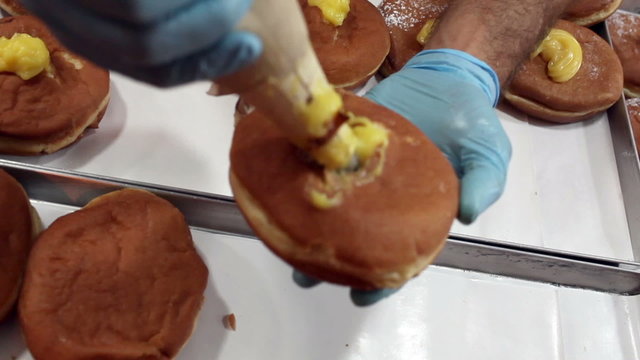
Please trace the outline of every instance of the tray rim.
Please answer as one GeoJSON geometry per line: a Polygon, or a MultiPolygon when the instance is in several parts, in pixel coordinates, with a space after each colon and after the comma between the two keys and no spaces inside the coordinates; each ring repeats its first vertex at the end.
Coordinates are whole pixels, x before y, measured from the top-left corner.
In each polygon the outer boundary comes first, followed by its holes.
{"type": "MultiPolygon", "coordinates": [[[[444,248],[433,265],[496,275],[566,287],[577,288],[622,295],[640,295],[640,263],[522,244],[499,240],[450,233],[444,248]]],[[[73,171],[54,169],[0,159],[0,168],[6,171],[21,183],[32,200],[80,208],[97,196],[123,188],[135,188],[149,191],[169,201],[182,211],[193,230],[257,239],[246,222],[231,197],[127,180],[92,174],[84,174],[73,171]]]]}

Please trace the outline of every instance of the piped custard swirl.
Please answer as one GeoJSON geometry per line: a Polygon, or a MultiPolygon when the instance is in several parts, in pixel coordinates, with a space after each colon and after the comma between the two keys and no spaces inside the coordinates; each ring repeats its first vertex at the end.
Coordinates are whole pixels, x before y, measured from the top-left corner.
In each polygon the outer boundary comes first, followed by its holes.
{"type": "Polygon", "coordinates": [[[582,64],[582,49],[580,44],[572,34],[564,30],[553,28],[532,55],[532,58],[541,55],[544,60],[547,61],[547,75],[555,82],[561,83],[569,80],[575,76],[582,64]]]}

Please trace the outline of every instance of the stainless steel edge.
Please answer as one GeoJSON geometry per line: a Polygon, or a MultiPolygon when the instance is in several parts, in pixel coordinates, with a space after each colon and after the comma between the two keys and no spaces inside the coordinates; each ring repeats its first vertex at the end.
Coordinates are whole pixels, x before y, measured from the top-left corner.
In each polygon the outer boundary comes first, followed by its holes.
{"type": "Polygon", "coordinates": [[[623,295],[636,295],[640,293],[638,278],[640,274],[640,264],[612,259],[586,255],[538,247],[527,246],[499,241],[482,239],[454,234],[450,234],[449,238],[444,250],[435,261],[436,265],[498,275],[525,280],[547,283],[559,286],[586,289],[623,295]]]}
{"type": "Polygon", "coordinates": [[[229,197],[139,182],[129,181],[102,176],[48,168],[0,159],[0,167],[16,178],[23,186],[31,199],[76,207],[82,207],[95,197],[124,188],[135,188],[149,191],[169,201],[182,212],[192,228],[209,231],[213,230],[241,236],[251,236],[252,232],[244,220],[233,199],[229,197]]]}
{"type": "Polygon", "coordinates": [[[631,134],[631,126],[628,117],[624,99],[621,99],[608,110],[608,115],[619,178],[627,220],[634,259],[636,260],[640,259],[640,165],[635,147],[633,136],[631,134]]]}
{"type": "MultiPolygon", "coordinates": [[[[561,286],[581,288],[624,295],[635,295],[640,293],[640,264],[609,259],[486,239],[450,234],[447,244],[436,260],[435,265],[498,275],[561,286]]],[[[20,181],[32,199],[76,207],[81,207],[97,196],[123,188],[133,188],[144,189],[168,200],[184,213],[185,217],[192,228],[210,232],[255,238],[232,198],[137,182],[125,181],[106,177],[40,167],[0,159],[0,167],[20,181]]]]}
{"type": "MultiPolygon", "coordinates": [[[[625,210],[634,260],[640,260],[640,163],[636,150],[636,146],[632,130],[625,103],[625,97],[621,94],[621,98],[611,107],[607,111],[612,141],[625,210]]],[[[606,22],[604,22],[593,28],[611,44],[608,28],[606,22]]],[[[627,1],[627,5],[640,4],[640,1],[627,1]]]]}

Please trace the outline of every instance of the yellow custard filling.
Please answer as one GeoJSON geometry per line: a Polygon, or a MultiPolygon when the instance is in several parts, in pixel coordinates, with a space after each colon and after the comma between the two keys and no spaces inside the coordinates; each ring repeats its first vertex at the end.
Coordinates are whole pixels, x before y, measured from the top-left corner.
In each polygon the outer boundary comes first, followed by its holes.
{"type": "MultiPolygon", "coordinates": [[[[330,169],[343,169],[351,166],[354,160],[363,163],[372,156],[378,146],[387,144],[388,138],[388,132],[383,126],[373,122],[366,117],[358,116],[352,113],[346,113],[348,119],[340,126],[329,140],[321,146],[311,150],[311,154],[318,163],[330,169]]],[[[329,84],[325,82],[317,82],[311,91],[312,97],[302,110],[302,118],[306,121],[305,125],[309,134],[321,138],[325,136],[342,109],[344,104],[341,95],[329,84]]]]}
{"type": "Polygon", "coordinates": [[[340,26],[342,25],[350,10],[350,0],[308,0],[309,5],[318,7],[321,11],[325,20],[335,26],[340,26]]]}
{"type": "Polygon", "coordinates": [[[378,147],[386,147],[388,144],[388,131],[381,125],[372,121],[365,117],[359,116],[349,113],[349,119],[347,123],[352,130],[356,138],[355,153],[361,163],[372,157],[378,147]]]}
{"type": "Polygon", "coordinates": [[[425,44],[430,37],[433,30],[437,22],[437,19],[430,19],[424,24],[417,36],[416,39],[421,45],[425,45],[425,44]]]}
{"type": "Polygon", "coordinates": [[[342,98],[328,82],[318,82],[312,89],[312,96],[311,100],[302,110],[302,115],[305,120],[308,133],[314,136],[321,137],[325,135],[328,128],[328,124],[332,122],[343,106],[342,98]]]}
{"type": "MultiPolygon", "coordinates": [[[[348,113],[348,120],[342,124],[332,139],[321,147],[314,150],[312,154],[317,160],[325,162],[335,161],[333,170],[328,177],[334,180],[325,179],[324,186],[311,188],[308,192],[309,199],[312,205],[321,210],[326,210],[340,205],[343,200],[343,193],[353,187],[370,181],[381,174],[384,166],[384,152],[380,156],[375,163],[367,163],[378,151],[385,151],[389,141],[389,132],[385,127],[364,117],[348,113]],[[344,169],[348,167],[348,171],[335,171],[335,169],[344,169]],[[352,165],[352,161],[357,161],[356,167],[352,165]]],[[[332,168],[325,165],[328,169],[332,168]]]]}
{"type": "Polygon", "coordinates": [[[372,121],[366,117],[357,115],[350,112],[342,113],[344,104],[341,95],[330,85],[324,81],[318,81],[311,89],[311,97],[306,105],[300,110],[304,124],[309,133],[320,139],[327,135],[339,115],[347,118],[324,144],[315,147],[310,144],[309,149],[311,157],[329,172],[340,179],[340,185],[329,182],[320,187],[314,187],[307,190],[310,203],[316,208],[324,210],[335,207],[341,204],[343,199],[343,191],[351,186],[346,184],[377,176],[381,174],[384,161],[379,161],[375,163],[366,163],[380,151],[384,151],[389,141],[389,131],[382,125],[372,121]],[[368,175],[359,180],[351,173],[363,171],[368,175]],[[373,169],[363,170],[367,164],[374,165],[373,169]]]}
{"type": "Polygon", "coordinates": [[[547,75],[555,82],[565,82],[573,78],[580,68],[582,63],[582,49],[580,44],[573,35],[566,31],[553,28],[531,56],[534,57],[540,54],[547,63],[547,75]]]}
{"type": "Polygon", "coordinates": [[[348,120],[340,126],[332,138],[324,145],[313,150],[312,155],[317,161],[326,167],[332,169],[343,169],[351,166],[355,159],[360,165],[367,161],[375,152],[378,147],[385,147],[388,143],[388,131],[381,125],[373,122],[365,117],[357,116],[352,113],[348,113],[348,120]]]}
{"type": "Polygon", "coordinates": [[[10,72],[14,73],[24,80],[28,80],[38,75],[50,65],[50,54],[45,44],[41,39],[22,33],[16,33],[10,38],[0,37],[0,72],[10,72]]]}
{"type": "Polygon", "coordinates": [[[353,131],[348,125],[343,124],[338,129],[332,138],[325,144],[312,150],[311,154],[316,161],[321,164],[330,169],[338,169],[347,168],[354,159],[357,140],[353,131]]]}
{"type": "Polygon", "coordinates": [[[319,209],[324,210],[340,205],[342,201],[342,193],[338,193],[331,197],[324,193],[314,189],[309,192],[311,202],[313,206],[319,209]]]}

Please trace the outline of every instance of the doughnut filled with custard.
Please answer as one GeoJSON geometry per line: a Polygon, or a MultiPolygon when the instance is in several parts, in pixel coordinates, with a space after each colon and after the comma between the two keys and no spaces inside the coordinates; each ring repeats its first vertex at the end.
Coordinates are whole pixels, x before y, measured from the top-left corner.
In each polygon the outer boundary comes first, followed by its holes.
{"type": "Polygon", "coordinates": [[[0,153],[31,155],[52,153],[75,142],[88,127],[97,127],[106,109],[109,99],[109,73],[64,48],[41,21],[31,16],[17,16],[0,19],[0,64],[8,65],[0,68],[0,149],[0,153]],[[29,53],[28,58],[19,54],[29,53]]]}
{"type": "Polygon", "coordinates": [[[418,274],[431,263],[443,246],[458,209],[459,185],[456,175],[444,155],[418,128],[397,114],[366,99],[344,92],[344,113],[349,115],[347,122],[354,130],[360,127],[364,133],[373,128],[384,129],[385,138],[357,168],[334,170],[322,167],[290,142],[268,117],[256,110],[242,117],[236,127],[232,143],[230,181],[233,192],[240,209],[254,231],[272,251],[294,267],[315,278],[360,289],[396,288],[418,274]]]}
{"type": "Polygon", "coordinates": [[[311,42],[320,63],[330,83],[336,87],[341,88],[351,89],[361,86],[375,74],[388,54],[390,46],[390,40],[384,20],[376,7],[366,0],[298,0],[306,21],[311,42]]]}
{"type": "Polygon", "coordinates": [[[554,26],[548,37],[543,42],[539,49],[548,41],[549,47],[526,61],[517,69],[510,84],[504,92],[504,98],[517,108],[525,113],[544,120],[560,123],[569,123],[587,119],[608,108],[619,99],[622,93],[623,81],[622,67],[618,58],[609,44],[595,33],[589,29],[564,20],[559,20],[554,26]],[[544,57],[559,56],[553,62],[544,57]],[[579,55],[582,61],[576,65],[573,61],[578,59],[579,55]],[[552,73],[557,70],[560,77],[555,78],[552,73]],[[558,47],[559,51],[555,52],[553,47],[558,47]]]}
{"type": "Polygon", "coordinates": [[[444,13],[448,6],[450,0],[383,0],[379,7],[387,25],[391,39],[391,49],[381,69],[381,73],[386,76],[398,71],[415,55],[423,49],[424,45],[435,26],[439,17],[444,13]]]}

